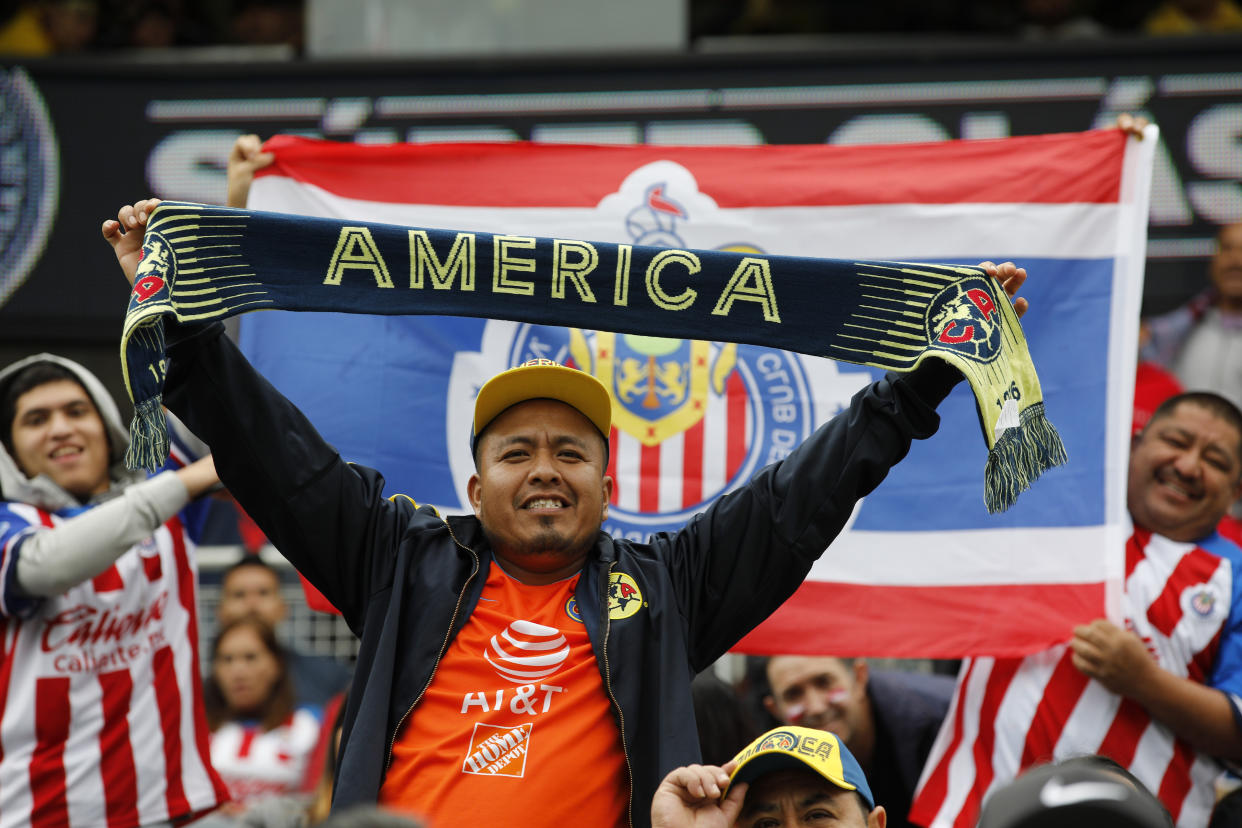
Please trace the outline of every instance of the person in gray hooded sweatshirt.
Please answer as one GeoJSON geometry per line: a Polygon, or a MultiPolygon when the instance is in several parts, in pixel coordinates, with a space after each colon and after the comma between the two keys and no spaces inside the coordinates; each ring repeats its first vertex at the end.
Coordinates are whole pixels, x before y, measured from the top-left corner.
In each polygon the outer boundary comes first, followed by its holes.
{"type": "Polygon", "coordinates": [[[170,824],[214,808],[228,795],[209,763],[197,648],[197,570],[192,549],[196,518],[190,501],[219,484],[210,456],[191,462],[173,460],[171,469],[151,477],[127,471],[122,460],[129,441],[114,402],[94,374],[70,360],[43,353],[0,370],[0,725],[0,828],[22,825],[113,826],[120,828],[170,824]]]}

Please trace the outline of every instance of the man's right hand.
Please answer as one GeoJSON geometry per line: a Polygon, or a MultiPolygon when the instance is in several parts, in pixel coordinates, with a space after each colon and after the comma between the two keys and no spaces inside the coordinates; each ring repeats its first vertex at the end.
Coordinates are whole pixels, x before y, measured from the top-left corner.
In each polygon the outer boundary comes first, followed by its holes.
{"type": "Polygon", "coordinates": [[[227,206],[237,208],[246,208],[249,190],[256,171],[270,165],[275,159],[275,154],[262,151],[262,140],[256,134],[246,134],[237,138],[230,152],[227,163],[227,206]]]}
{"type": "Polygon", "coordinates": [[[116,220],[109,219],[103,222],[101,229],[104,239],[111,244],[128,283],[133,286],[141,255],[144,232],[151,211],[160,203],[160,199],[150,198],[120,208],[116,220]]]}
{"type": "Polygon", "coordinates": [[[744,783],[733,786],[724,800],[720,798],[722,790],[727,786],[734,763],[730,762],[723,767],[692,765],[674,769],[664,779],[653,797],[651,819],[653,828],[731,828],[738,816],[748,786],[744,783]]]}

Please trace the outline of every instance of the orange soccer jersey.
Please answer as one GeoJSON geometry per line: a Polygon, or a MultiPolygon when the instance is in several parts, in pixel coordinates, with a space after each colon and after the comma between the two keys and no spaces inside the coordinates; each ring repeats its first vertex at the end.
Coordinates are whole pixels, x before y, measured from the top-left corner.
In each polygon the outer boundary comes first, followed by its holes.
{"type": "Polygon", "coordinates": [[[425,695],[397,735],[391,764],[380,792],[380,804],[427,817],[437,828],[466,825],[540,826],[562,824],[613,826],[625,823],[629,784],[620,737],[592,647],[572,596],[579,576],[546,586],[525,585],[511,578],[493,563],[475,611],[446,652],[425,695]]]}

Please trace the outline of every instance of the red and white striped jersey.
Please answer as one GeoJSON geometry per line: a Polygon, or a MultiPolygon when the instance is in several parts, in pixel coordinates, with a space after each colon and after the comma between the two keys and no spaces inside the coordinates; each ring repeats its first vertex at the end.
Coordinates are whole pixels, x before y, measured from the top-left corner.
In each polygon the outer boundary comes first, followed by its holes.
{"type": "Polygon", "coordinates": [[[211,732],[211,762],[226,784],[233,800],[243,802],[264,796],[297,793],[302,789],[308,761],[318,742],[321,731],[321,719],[312,708],[296,709],[281,726],[265,732],[257,722],[228,722],[211,732]]]}
{"type": "MultiPolygon", "coordinates": [[[[1179,826],[1205,826],[1214,802],[1214,781],[1223,769],[1215,760],[1200,754],[1133,701],[1112,693],[1074,668],[1066,644],[1021,659],[975,658],[964,661],[952,704],[925,767],[911,812],[911,821],[925,826],[974,826],[983,798],[1032,764],[1083,754],[1103,754],[1127,767],[1164,802],[1179,826]]],[[[1242,720],[1242,550],[1216,534],[1195,544],[1175,542],[1136,528],[1126,546],[1125,608],[1127,626],[1139,635],[1163,670],[1225,691],[1233,706],[1236,720],[1242,720]]]]}
{"type": "Polygon", "coordinates": [[[0,665],[0,828],[23,826],[104,826],[126,828],[176,819],[211,808],[228,798],[225,787],[209,763],[208,732],[203,714],[197,647],[197,570],[182,516],[174,517],[147,539],[124,553],[108,570],[52,599],[26,599],[14,588],[16,565],[24,540],[41,527],[50,527],[84,510],[72,509],[54,515],[26,504],[0,502],[0,628],[4,645],[0,665]]]}

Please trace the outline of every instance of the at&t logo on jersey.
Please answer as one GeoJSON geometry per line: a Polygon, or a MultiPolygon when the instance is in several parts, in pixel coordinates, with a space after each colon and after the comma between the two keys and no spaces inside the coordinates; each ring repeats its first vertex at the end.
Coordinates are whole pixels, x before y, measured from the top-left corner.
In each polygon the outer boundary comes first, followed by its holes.
{"type": "Polygon", "coordinates": [[[514,621],[498,635],[493,635],[484,654],[485,659],[501,677],[515,684],[526,684],[553,676],[569,656],[570,648],[564,635],[555,628],[519,619],[514,621]]]}

